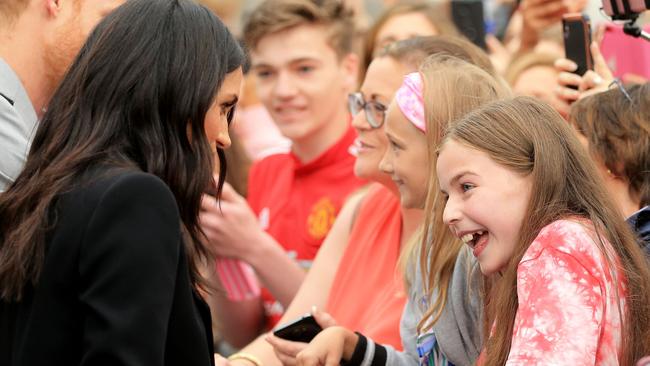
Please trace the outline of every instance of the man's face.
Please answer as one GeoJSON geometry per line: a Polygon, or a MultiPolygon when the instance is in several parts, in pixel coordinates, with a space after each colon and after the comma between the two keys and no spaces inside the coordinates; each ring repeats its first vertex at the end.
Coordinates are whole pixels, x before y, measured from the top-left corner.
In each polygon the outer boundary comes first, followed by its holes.
{"type": "Polygon", "coordinates": [[[54,28],[50,36],[46,40],[45,60],[49,71],[49,77],[54,84],[58,84],[79,51],[88,36],[101,19],[121,4],[126,0],[65,0],[59,2],[60,8],[55,20],[54,28]]]}
{"type": "Polygon", "coordinates": [[[258,80],[258,96],[270,113],[282,134],[295,142],[312,141],[317,136],[327,139],[330,134],[340,130],[340,123],[347,118],[346,102],[347,94],[353,88],[356,75],[354,56],[350,55],[340,59],[328,43],[328,28],[320,25],[300,25],[295,27],[267,35],[259,41],[252,53],[253,68],[258,80]]]}

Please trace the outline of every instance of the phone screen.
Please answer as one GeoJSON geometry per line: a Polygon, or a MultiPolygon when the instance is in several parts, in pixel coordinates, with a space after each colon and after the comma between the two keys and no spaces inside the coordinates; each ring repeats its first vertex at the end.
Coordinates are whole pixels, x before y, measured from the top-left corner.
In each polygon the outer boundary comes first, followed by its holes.
{"type": "Polygon", "coordinates": [[[308,314],[288,324],[281,326],[272,332],[277,337],[292,341],[309,343],[322,329],[311,314],[308,314]]]}

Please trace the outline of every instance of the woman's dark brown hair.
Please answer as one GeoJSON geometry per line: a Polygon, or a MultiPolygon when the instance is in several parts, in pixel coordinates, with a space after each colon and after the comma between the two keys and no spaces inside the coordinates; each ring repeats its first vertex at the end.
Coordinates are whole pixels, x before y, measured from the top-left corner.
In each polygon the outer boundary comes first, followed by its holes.
{"type": "MultiPolygon", "coordinates": [[[[201,283],[196,261],[210,252],[202,244],[198,216],[202,193],[215,182],[212,176],[214,157],[204,129],[204,119],[226,74],[246,65],[246,55],[224,25],[209,10],[188,0],[130,0],[106,17],[91,34],[54,95],[38,128],[23,171],[5,193],[0,195],[0,297],[5,300],[20,300],[26,287],[38,282],[45,255],[45,239],[48,229],[56,224],[56,198],[83,182],[84,173],[100,165],[130,167],[158,176],[167,184],[174,195],[178,206],[194,285],[201,283]]],[[[221,167],[217,190],[221,189],[226,172],[222,149],[217,149],[221,167]]]]}

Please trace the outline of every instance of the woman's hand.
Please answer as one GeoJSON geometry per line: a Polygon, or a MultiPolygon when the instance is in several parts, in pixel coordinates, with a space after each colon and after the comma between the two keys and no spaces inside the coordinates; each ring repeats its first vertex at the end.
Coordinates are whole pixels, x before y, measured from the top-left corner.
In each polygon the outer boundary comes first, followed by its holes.
{"type": "Polygon", "coordinates": [[[342,359],[349,360],[351,357],[358,342],[358,335],[344,327],[334,326],[324,330],[313,339],[306,348],[301,351],[296,358],[298,366],[338,366],[342,359]]]}
{"type": "Polygon", "coordinates": [[[559,98],[568,104],[590,95],[605,91],[614,79],[614,77],[605,60],[596,42],[593,42],[590,47],[594,63],[594,70],[589,70],[582,76],[571,73],[577,69],[577,65],[573,61],[566,59],[558,59],[555,63],[555,68],[559,71],[558,82],[559,86],[556,93],[559,98]]]}
{"type": "MultiPolygon", "coordinates": [[[[277,358],[286,366],[292,366],[297,365],[296,356],[309,345],[307,343],[290,341],[277,337],[271,333],[268,333],[265,339],[273,348],[277,358]]],[[[336,322],[331,315],[325,312],[318,310],[314,307],[311,312],[318,324],[324,329],[335,326],[336,322]]]]}

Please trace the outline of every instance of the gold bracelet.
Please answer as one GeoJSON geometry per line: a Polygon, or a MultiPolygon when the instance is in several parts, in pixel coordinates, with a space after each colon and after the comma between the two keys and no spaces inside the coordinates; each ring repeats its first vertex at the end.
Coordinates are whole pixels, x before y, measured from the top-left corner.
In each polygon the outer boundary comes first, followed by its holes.
{"type": "Polygon", "coordinates": [[[228,357],[228,360],[231,361],[242,359],[250,362],[256,366],[262,366],[262,362],[255,356],[251,354],[247,353],[240,352],[232,355],[228,357]]]}

